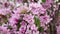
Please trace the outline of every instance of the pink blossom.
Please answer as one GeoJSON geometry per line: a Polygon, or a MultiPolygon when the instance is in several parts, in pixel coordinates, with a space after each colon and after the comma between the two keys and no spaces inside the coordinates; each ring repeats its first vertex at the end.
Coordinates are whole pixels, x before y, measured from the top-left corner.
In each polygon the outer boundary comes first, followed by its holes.
{"type": "Polygon", "coordinates": [[[28,6],[31,8],[31,12],[34,14],[44,14],[45,13],[45,9],[43,8],[41,4],[33,3],[32,3],[28,6]]]}
{"type": "Polygon", "coordinates": [[[34,16],[30,14],[30,15],[25,14],[23,18],[23,20],[27,21],[29,24],[33,24],[34,22],[34,16]]]}
{"type": "Polygon", "coordinates": [[[42,26],[45,24],[47,24],[53,19],[48,16],[50,15],[46,15],[44,16],[40,16],[40,21],[42,26]]]}

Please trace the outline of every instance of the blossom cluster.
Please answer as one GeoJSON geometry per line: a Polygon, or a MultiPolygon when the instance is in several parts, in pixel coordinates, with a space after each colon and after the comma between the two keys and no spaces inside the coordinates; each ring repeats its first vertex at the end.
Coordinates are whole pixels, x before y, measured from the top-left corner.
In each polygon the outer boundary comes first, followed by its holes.
{"type": "MultiPolygon", "coordinates": [[[[47,30],[50,31],[48,30],[49,24],[53,19],[51,16],[53,16],[56,13],[52,12],[51,7],[53,6],[51,4],[53,4],[55,2],[51,0],[47,0],[45,2],[42,2],[42,0],[41,1],[40,0],[0,0],[0,32],[1,34],[47,34],[47,32],[46,32],[47,30]],[[40,2],[39,1],[40,1],[40,2]],[[49,13],[48,13],[49,12],[49,13]]],[[[58,10],[58,5],[55,4],[54,7],[55,10],[53,11],[58,10]]],[[[57,34],[59,34],[60,33],[59,31],[60,31],[59,29],[60,29],[60,27],[57,27],[57,31],[58,33],[57,34]]]]}

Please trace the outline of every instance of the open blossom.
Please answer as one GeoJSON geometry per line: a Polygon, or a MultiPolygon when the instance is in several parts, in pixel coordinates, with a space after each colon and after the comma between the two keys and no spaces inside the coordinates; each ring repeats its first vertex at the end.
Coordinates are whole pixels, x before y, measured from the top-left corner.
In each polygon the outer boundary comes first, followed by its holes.
{"type": "Polygon", "coordinates": [[[50,8],[52,3],[53,3],[53,0],[46,0],[46,2],[41,4],[44,5],[42,6],[46,9],[50,8]]]}
{"type": "Polygon", "coordinates": [[[60,25],[55,27],[57,27],[57,34],[60,34],[60,25]]]}
{"type": "Polygon", "coordinates": [[[53,3],[53,0],[46,0],[46,3],[53,3]]]}
{"type": "Polygon", "coordinates": [[[39,34],[38,27],[37,28],[35,24],[29,25],[31,24],[27,25],[27,27],[26,34],[39,34]]]}
{"type": "Polygon", "coordinates": [[[32,3],[28,6],[31,8],[31,12],[34,14],[44,14],[45,13],[45,9],[43,8],[41,4],[33,3],[32,3]]]}
{"type": "Polygon", "coordinates": [[[7,27],[0,26],[0,32],[3,34],[10,34],[9,31],[8,29],[7,31],[7,27]]]}
{"type": "Polygon", "coordinates": [[[19,23],[23,26],[26,26],[27,24],[27,23],[23,21],[19,23]]]}
{"type": "Polygon", "coordinates": [[[17,34],[24,34],[26,30],[27,23],[23,21],[21,23],[20,21],[21,27],[19,29],[19,33],[17,34]]]}
{"type": "Polygon", "coordinates": [[[28,12],[29,8],[26,6],[20,6],[22,7],[14,8],[14,11],[12,12],[19,14],[24,12],[28,12]]]}
{"type": "Polygon", "coordinates": [[[20,17],[20,15],[18,14],[13,14],[12,13],[11,18],[8,19],[10,24],[12,25],[17,24],[20,17]]]}
{"type": "Polygon", "coordinates": [[[0,10],[0,14],[5,15],[11,13],[11,10],[9,8],[5,9],[7,8],[3,8],[1,9],[0,10]]]}
{"type": "Polygon", "coordinates": [[[44,16],[40,16],[40,21],[42,26],[45,24],[47,24],[53,19],[48,16],[50,15],[46,15],[44,16]]]}
{"type": "MultiPolygon", "coordinates": [[[[22,24],[19,30],[19,33],[21,34],[25,34],[23,33],[28,34],[39,34],[38,28],[34,25],[36,24],[29,25],[31,24],[26,25],[26,23],[24,27],[22,24]]],[[[21,23],[23,23],[22,21],[21,23]]]]}
{"type": "Polygon", "coordinates": [[[34,16],[30,14],[30,15],[25,14],[23,18],[23,20],[27,21],[29,24],[33,24],[34,22],[34,16]]]}
{"type": "Polygon", "coordinates": [[[20,30],[19,33],[24,34],[26,30],[26,26],[20,26],[22,27],[18,30],[20,30]]]}
{"type": "Polygon", "coordinates": [[[45,9],[47,9],[51,7],[51,4],[45,3],[42,4],[45,9]]]}

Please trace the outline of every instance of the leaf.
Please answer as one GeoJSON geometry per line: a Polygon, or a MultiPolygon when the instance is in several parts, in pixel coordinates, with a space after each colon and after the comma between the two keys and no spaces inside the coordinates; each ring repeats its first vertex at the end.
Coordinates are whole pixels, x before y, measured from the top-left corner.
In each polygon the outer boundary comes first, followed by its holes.
{"type": "Polygon", "coordinates": [[[46,0],[42,0],[42,2],[46,2],[46,0]]]}
{"type": "Polygon", "coordinates": [[[40,22],[39,18],[35,17],[34,16],[35,23],[37,27],[40,27],[40,22]]]}
{"type": "Polygon", "coordinates": [[[44,30],[41,26],[39,29],[38,27],[39,32],[44,32],[44,30]]]}
{"type": "Polygon", "coordinates": [[[39,32],[44,32],[44,29],[40,26],[40,22],[39,18],[35,16],[34,19],[35,19],[35,23],[38,28],[39,32]]]}

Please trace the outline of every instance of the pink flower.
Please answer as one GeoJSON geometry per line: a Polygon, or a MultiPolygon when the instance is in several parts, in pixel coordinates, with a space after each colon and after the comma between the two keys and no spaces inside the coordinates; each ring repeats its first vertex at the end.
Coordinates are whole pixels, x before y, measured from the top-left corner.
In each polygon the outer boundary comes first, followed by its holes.
{"type": "Polygon", "coordinates": [[[57,26],[57,34],[60,34],[60,26],[57,26]]]}
{"type": "Polygon", "coordinates": [[[11,18],[8,19],[10,24],[13,25],[17,24],[20,17],[20,15],[18,14],[13,14],[12,13],[11,18]]]}
{"type": "Polygon", "coordinates": [[[19,23],[23,26],[26,26],[27,25],[26,22],[23,21],[19,23]]]}
{"type": "Polygon", "coordinates": [[[29,4],[30,9],[31,7],[31,12],[34,14],[44,14],[45,13],[45,9],[43,8],[41,4],[36,3],[33,3],[29,4]]]}
{"type": "Polygon", "coordinates": [[[8,14],[12,13],[11,12],[10,8],[5,9],[7,8],[2,8],[4,9],[0,9],[0,14],[4,15],[8,14]]]}
{"type": "Polygon", "coordinates": [[[29,10],[29,8],[28,7],[24,5],[24,6],[19,7],[15,7],[13,12],[16,14],[20,14],[22,12],[28,12],[29,10]]]}
{"type": "Polygon", "coordinates": [[[25,14],[23,18],[23,20],[27,21],[29,24],[33,24],[34,22],[34,16],[30,14],[30,15],[25,14]]]}
{"type": "Polygon", "coordinates": [[[50,15],[46,15],[44,16],[40,16],[41,27],[42,26],[44,26],[44,24],[47,24],[53,19],[48,16],[50,15]]]}
{"type": "Polygon", "coordinates": [[[10,34],[8,29],[7,28],[7,27],[0,26],[0,32],[3,34],[10,34]]]}
{"type": "Polygon", "coordinates": [[[53,0],[46,0],[46,2],[41,4],[44,5],[42,6],[46,9],[50,8],[51,7],[51,3],[53,3],[53,0]]]}

